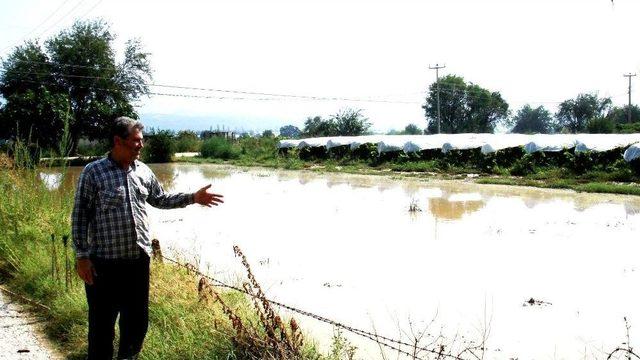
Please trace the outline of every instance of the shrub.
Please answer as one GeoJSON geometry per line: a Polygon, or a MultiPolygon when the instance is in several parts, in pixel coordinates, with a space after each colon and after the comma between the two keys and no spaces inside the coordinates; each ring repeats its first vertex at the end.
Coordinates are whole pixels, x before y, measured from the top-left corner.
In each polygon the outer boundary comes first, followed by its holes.
{"type": "Polygon", "coordinates": [[[196,133],[192,131],[179,131],[176,137],[176,152],[200,152],[201,142],[196,133]]]}
{"type": "Polygon", "coordinates": [[[266,137],[246,137],[239,140],[241,154],[256,160],[262,160],[275,159],[277,152],[277,146],[278,140],[274,137],[266,137]]]}
{"type": "Polygon", "coordinates": [[[87,139],[80,139],[77,146],[76,151],[77,155],[88,156],[98,156],[103,155],[109,151],[110,147],[108,141],[100,140],[94,141],[90,141],[87,139]]]}
{"type": "Polygon", "coordinates": [[[603,117],[599,117],[590,120],[587,124],[586,128],[589,133],[599,133],[597,134],[613,133],[615,129],[615,123],[611,120],[603,117]]]}
{"type": "Polygon", "coordinates": [[[169,130],[161,130],[156,133],[148,135],[148,140],[143,152],[143,158],[145,162],[155,163],[170,162],[175,152],[175,140],[173,132],[169,130]]]}
{"type": "Polygon", "coordinates": [[[206,158],[215,158],[227,160],[228,159],[237,159],[239,156],[239,151],[235,149],[232,143],[228,140],[224,138],[220,137],[211,137],[203,142],[201,148],[201,155],[206,158]]]}

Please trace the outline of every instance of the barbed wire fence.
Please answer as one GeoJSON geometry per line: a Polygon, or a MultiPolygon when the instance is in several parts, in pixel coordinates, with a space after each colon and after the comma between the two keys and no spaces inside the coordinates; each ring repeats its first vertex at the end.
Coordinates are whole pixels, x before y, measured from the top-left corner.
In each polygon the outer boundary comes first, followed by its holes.
{"type": "MultiPolygon", "coordinates": [[[[485,349],[484,345],[466,347],[457,353],[452,353],[453,348],[447,349],[446,345],[437,345],[432,348],[409,342],[381,335],[376,332],[367,331],[326,317],[318,314],[276,301],[271,299],[265,298],[269,303],[292,313],[304,316],[332,326],[337,329],[343,330],[376,343],[380,346],[417,360],[427,360],[418,356],[418,353],[424,352],[434,356],[438,359],[467,360],[470,358],[461,357],[464,353],[471,354],[472,358],[481,359],[485,349]],[[411,349],[411,352],[405,349],[411,349]]],[[[197,269],[195,265],[182,262],[162,254],[160,247],[159,242],[154,241],[154,258],[158,260],[166,261],[193,273],[198,276],[212,282],[216,286],[239,292],[252,297],[257,296],[244,289],[224,282],[197,269]]]]}

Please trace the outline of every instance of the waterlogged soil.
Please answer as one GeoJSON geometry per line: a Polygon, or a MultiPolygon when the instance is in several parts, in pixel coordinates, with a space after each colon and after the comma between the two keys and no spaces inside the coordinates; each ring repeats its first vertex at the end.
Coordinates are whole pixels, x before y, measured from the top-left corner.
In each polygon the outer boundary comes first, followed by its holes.
{"type": "MultiPolygon", "coordinates": [[[[631,345],[640,344],[640,333],[632,330],[640,321],[640,269],[638,235],[640,223],[640,197],[578,193],[572,191],[475,184],[467,181],[441,181],[252,168],[248,169],[217,165],[168,164],[151,166],[167,190],[191,192],[210,182],[215,192],[225,194],[225,205],[211,208],[196,206],[175,210],[150,209],[153,235],[160,240],[167,253],[198,261],[201,269],[224,281],[237,283],[245,275],[238,259],[233,256],[232,245],[240,245],[253,267],[253,271],[270,298],[357,327],[409,342],[423,331],[422,346],[436,340],[458,350],[477,345],[486,337],[485,358],[602,358],[626,341],[625,317],[629,320],[631,345]]],[[[333,334],[332,326],[297,316],[310,336],[326,347],[333,334]]],[[[381,358],[379,347],[368,340],[345,334],[358,347],[359,358],[381,358]]],[[[53,170],[41,176],[53,189],[61,185],[53,170]]],[[[71,168],[63,186],[73,186],[81,168],[71,168]]]]}

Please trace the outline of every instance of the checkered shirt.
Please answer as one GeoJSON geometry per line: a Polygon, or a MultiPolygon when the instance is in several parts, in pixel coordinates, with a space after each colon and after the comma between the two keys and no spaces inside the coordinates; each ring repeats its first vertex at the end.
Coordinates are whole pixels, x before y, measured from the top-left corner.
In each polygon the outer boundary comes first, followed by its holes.
{"type": "Polygon", "coordinates": [[[184,207],[194,203],[194,195],[182,193],[166,194],[152,171],[144,164],[137,160],[126,170],[121,168],[109,156],[86,165],[81,174],[78,183],[72,215],[72,231],[73,243],[77,258],[86,258],[90,256],[105,259],[133,259],[139,257],[142,250],[151,256],[151,243],[146,205],[147,202],[154,207],[165,209],[184,207]]]}

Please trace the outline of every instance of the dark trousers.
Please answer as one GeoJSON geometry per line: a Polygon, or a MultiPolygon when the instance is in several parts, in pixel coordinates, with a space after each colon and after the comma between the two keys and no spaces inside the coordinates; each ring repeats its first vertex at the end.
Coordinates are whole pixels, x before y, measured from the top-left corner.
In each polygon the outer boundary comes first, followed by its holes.
{"type": "Polygon", "coordinates": [[[112,359],[113,353],[114,328],[117,315],[119,315],[120,342],[118,352],[118,359],[132,357],[140,352],[148,327],[149,267],[149,258],[144,252],[139,259],[131,260],[108,260],[93,258],[91,259],[97,274],[94,278],[93,285],[85,285],[89,311],[88,360],[112,359]]]}

